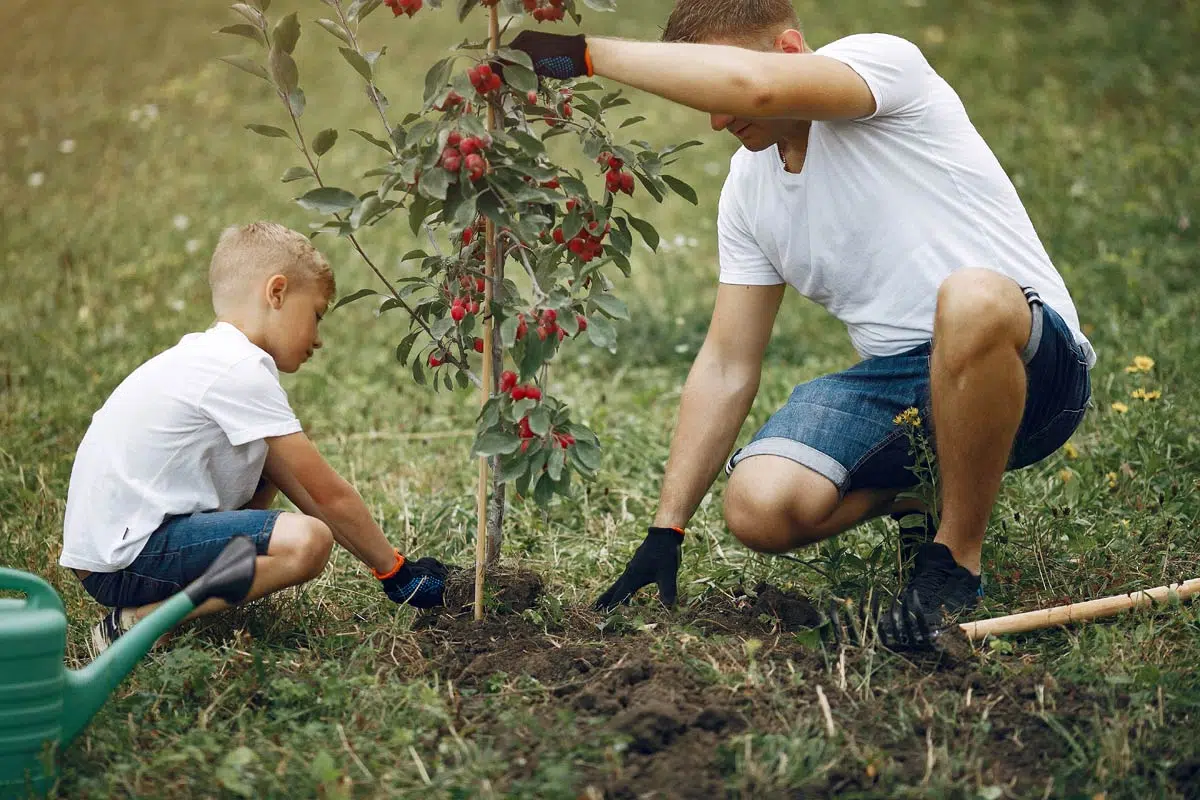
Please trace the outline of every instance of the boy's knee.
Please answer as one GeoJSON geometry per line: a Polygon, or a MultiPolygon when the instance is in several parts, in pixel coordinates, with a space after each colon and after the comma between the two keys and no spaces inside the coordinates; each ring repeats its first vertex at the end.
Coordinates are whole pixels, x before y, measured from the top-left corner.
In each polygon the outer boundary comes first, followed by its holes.
{"type": "Polygon", "coordinates": [[[334,542],[332,532],[326,523],[316,518],[298,514],[283,513],[278,519],[272,535],[272,545],[269,549],[269,554],[279,555],[291,562],[300,580],[310,580],[320,575],[329,560],[334,542]]]}
{"type": "Polygon", "coordinates": [[[829,517],[824,508],[818,508],[815,503],[806,502],[802,488],[761,479],[757,469],[742,469],[753,463],[755,459],[748,459],[736,467],[731,475],[725,495],[724,516],[730,532],[745,546],[758,552],[771,553],[783,553],[823,538],[819,525],[829,517]]]}

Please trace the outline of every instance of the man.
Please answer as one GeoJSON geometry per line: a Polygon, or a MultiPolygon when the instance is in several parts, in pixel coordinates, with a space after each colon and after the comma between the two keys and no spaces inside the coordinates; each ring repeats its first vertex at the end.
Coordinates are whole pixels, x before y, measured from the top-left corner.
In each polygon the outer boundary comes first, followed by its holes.
{"type": "Polygon", "coordinates": [[[1096,361],[1066,287],[1048,257],[1009,179],[969,119],[959,98],[911,42],[881,34],[855,35],[810,51],[789,0],[677,0],[661,43],[523,32],[512,45],[530,54],[541,76],[600,75],[710,114],[712,128],[740,139],[719,203],[720,284],[710,328],[684,389],[654,525],[619,580],[597,600],[608,609],[655,581],[664,604],[674,603],[683,529],[724,463],[729,474],[724,511],[731,532],[752,550],[779,553],[821,540],[878,515],[922,511],[896,495],[913,482],[907,438],[893,419],[912,406],[934,432],[942,491],[939,527],[932,541],[919,542],[905,592],[880,628],[886,644],[914,644],[911,631],[972,609],[979,593],[982,541],[1003,472],[1039,461],[1061,446],[1079,424],[1090,397],[1089,369],[1096,361]],[[845,324],[862,361],[847,371],[802,384],[748,445],[726,460],[757,391],[765,349],[787,285],[823,306],[845,324]]]}

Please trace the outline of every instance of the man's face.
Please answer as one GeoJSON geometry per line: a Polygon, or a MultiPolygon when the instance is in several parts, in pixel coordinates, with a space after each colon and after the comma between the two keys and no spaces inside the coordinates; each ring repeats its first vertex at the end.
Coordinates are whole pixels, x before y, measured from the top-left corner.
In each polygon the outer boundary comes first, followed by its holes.
{"type": "MultiPolygon", "coordinates": [[[[753,152],[764,150],[779,142],[796,124],[796,120],[785,119],[741,118],[726,114],[710,114],[710,125],[715,132],[727,131],[740,141],[743,147],[753,152]]],[[[773,39],[718,39],[707,43],[765,52],[797,53],[805,51],[806,47],[802,35],[796,30],[787,30],[773,39]]]]}

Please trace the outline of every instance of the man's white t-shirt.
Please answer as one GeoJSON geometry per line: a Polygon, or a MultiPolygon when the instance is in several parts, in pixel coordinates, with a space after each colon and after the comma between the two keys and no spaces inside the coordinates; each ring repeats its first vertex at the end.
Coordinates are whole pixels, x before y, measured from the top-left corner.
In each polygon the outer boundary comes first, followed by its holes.
{"type": "Polygon", "coordinates": [[[853,345],[862,357],[896,355],[931,339],[938,287],[954,270],[982,266],[1005,275],[1024,287],[1032,287],[1067,323],[1092,365],[1096,355],[1081,331],[1077,312],[1063,280],[1052,264],[1008,176],[969,119],[959,96],[930,66],[917,46],[903,39],[885,34],[859,34],[840,39],[815,52],[849,65],[868,85],[878,107],[872,116],[854,121],[812,122],[804,167],[798,175],[784,171],[777,145],[756,153],[741,148],[734,156],[720,199],[718,226],[721,283],[745,285],[789,284],[846,324],[853,345]]]}
{"type": "Polygon", "coordinates": [[[150,536],[169,515],[241,509],[253,496],[267,456],[265,438],[298,433],[302,428],[290,406],[272,357],[254,344],[235,326],[221,322],[204,332],[186,335],[178,344],[141,365],[121,383],[94,416],[77,453],[69,484],[61,565],[98,572],[115,572],[134,562],[150,536]]]}

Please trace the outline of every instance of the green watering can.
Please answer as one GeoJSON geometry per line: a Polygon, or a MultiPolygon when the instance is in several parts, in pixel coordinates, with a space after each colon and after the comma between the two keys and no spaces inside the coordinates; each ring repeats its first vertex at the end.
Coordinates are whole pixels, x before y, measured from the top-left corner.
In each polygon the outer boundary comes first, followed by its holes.
{"type": "Polygon", "coordinates": [[[25,600],[0,598],[0,800],[44,795],[56,779],[55,753],[79,734],[107,698],[159,638],[208,598],[220,598],[234,605],[244,600],[254,578],[256,547],[248,537],[235,537],[202,575],[121,636],[100,657],[84,668],[74,672],[63,667],[67,622],[61,600],[50,585],[36,575],[0,567],[0,589],[24,593],[25,600]]]}

